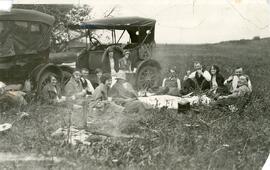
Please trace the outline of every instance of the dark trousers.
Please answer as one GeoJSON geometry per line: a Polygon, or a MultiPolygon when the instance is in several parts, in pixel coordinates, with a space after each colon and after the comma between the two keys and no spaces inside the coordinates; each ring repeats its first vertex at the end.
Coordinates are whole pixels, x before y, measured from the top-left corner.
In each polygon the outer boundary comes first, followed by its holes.
{"type": "Polygon", "coordinates": [[[210,82],[209,82],[205,80],[203,80],[201,84],[197,84],[199,83],[195,80],[190,79],[188,78],[187,80],[183,81],[182,89],[180,93],[183,95],[185,95],[196,90],[205,91],[205,90],[209,90],[210,88],[210,82]]]}

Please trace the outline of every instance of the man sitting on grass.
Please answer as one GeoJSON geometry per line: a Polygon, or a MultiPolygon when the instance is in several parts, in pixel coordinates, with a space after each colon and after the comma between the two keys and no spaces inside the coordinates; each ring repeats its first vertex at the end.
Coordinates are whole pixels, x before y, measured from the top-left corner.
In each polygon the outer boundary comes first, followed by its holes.
{"type": "Polygon", "coordinates": [[[82,68],[81,71],[82,76],[81,77],[81,82],[84,89],[85,91],[86,89],[86,94],[89,95],[91,95],[94,91],[94,86],[93,88],[92,84],[88,78],[90,77],[88,77],[89,75],[89,70],[85,68],[82,68]]]}
{"type": "Polygon", "coordinates": [[[231,92],[233,93],[225,96],[220,96],[218,99],[217,104],[220,105],[225,105],[236,104],[238,99],[246,99],[246,97],[250,95],[252,91],[249,87],[248,84],[248,77],[245,75],[241,75],[243,76],[240,76],[238,81],[237,88],[231,92]]]}
{"type": "Polygon", "coordinates": [[[210,89],[211,74],[205,69],[203,67],[200,62],[194,62],[194,67],[195,71],[189,74],[188,77],[185,78],[183,84],[183,89],[181,90],[181,94],[184,95],[185,95],[193,91],[199,90],[200,91],[205,91],[210,89]]]}
{"type": "MultiPolygon", "coordinates": [[[[234,75],[230,76],[229,78],[224,81],[224,85],[226,85],[230,87],[230,92],[232,92],[237,89],[239,79],[241,78],[239,77],[243,75],[243,68],[241,67],[239,67],[235,69],[234,75]]],[[[248,76],[246,76],[248,80],[247,81],[248,86],[251,91],[252,91],[252,87],[250,79],[249,80],[248,76]]]]}
{"type": "Polygon", "coordinates": [[[86,94],[86,89],[85,91],[82,85],[81,78],[81,74],[80,70],[76,70],[73,73],[73,75],[70,79],[66,85],[64,89],[65,93],[66,96],[72,98],[70,99],[75,100],[77,98],[81,98],[85,96],[86,94]]]}
{"type": "Polygon", "coordinates": [[[109,92],[109,96],[112,97],[112,101],[119,105],[123,106],[125,108],[124,111],[126,113],[134,113],[141,114],[145,113],[146,110],[150,108],[145,104],[138,100],[138,96],[137,92],[133,89],[132,85],[126,80],[126,76],[125,72],[119,71],[116,76],[116,82],[112,87],[109,92]]]}

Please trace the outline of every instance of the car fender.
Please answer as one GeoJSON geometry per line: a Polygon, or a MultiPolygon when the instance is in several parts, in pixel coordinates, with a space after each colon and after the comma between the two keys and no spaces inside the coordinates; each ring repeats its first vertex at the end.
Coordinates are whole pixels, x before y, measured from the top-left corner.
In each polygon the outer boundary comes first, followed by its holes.
{"type": "Polygon", "coordinates": [[[54,73],[60,77],[61,79],[62,77],[62,71],[60,67],[54,64],[50,63],[46,64],[43,64],[39,65],[33,70],[31,74],[32,78],[33,81],[34,79],[34,82],[38,82],[42,74],[46,71],[50,71],[54,73]]]}
{"type": "Polygon", "coordinates": [[[57,66],[62,70],[60,71],[66,71],[70,73],[73,73],[74,69],[74,68],[71,67],[66,65],[61,65],[57,66]]]}

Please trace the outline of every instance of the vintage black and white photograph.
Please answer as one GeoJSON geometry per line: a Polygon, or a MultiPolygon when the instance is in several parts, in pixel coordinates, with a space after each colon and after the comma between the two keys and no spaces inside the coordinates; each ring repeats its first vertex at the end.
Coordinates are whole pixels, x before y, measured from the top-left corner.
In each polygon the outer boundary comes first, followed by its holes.
{"type": "Polygon", "coordinates": [[[270,68],[270,0],[115,0],[108,1],[104,0],[0,0],[0,169],[7,170],[121,170],[258,170],[270,170],[270,68]]]}

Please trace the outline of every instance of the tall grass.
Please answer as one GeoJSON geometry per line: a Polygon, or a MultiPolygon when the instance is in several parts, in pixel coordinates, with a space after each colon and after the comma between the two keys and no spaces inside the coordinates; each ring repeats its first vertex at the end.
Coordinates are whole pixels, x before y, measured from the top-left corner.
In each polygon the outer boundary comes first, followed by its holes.
{"type": "MultiPolygon", "coordinates": [[[[50,168],[64,167],[68,169],[210,169],[244,169],[260,169],[269,154],[270,138],[269,96],[270,72],[268,66],[270,62],[270,57],[267,49],[258,47],[265,45],[261,42],[253,43],[243,45],[227,44],[192,46],[157,46],[155,53],[155,58],[160,61],[164,69],[175,64],[181,77],[185,70],[192,68],[192,61],[197,60],[208,66],[215,63],[221,67],[221,73],[228,77],[236,66],[242,66],[251,79],[254,91],[251,102],[246,106],[241,114],[232,114],[227,110],[201,107],[197,112],[191,111],[184,113],[178,113],[172,110],[152,110],[134,124],[126,127],[123,132],[130,134],[134,132],[138,133],[144,138],[107,138],[93,142],[90,146],[81,145],[71,146],[65,143],[63,139],[56,139],[51,137],[51,133],[60,127],[68,125],[68,114],[70,110],[65,107],[43,106],[31,105],[28,109],[30,117],[15,125],[11,131],[5,134],[1,134],[0,143],[0,149],[4,152],[33,152],[53,156],[63,157],[67,161],[59,165],[50,164],[50,168]]],[[[0,115],[1,123],[12,120],[15,116],[12,112],[0,115]]]]}

